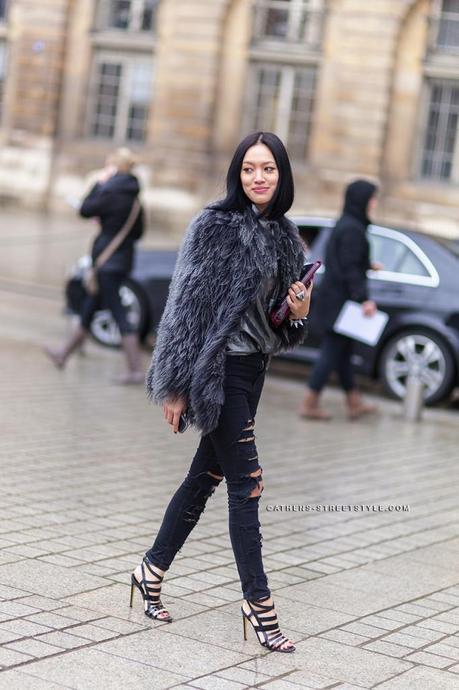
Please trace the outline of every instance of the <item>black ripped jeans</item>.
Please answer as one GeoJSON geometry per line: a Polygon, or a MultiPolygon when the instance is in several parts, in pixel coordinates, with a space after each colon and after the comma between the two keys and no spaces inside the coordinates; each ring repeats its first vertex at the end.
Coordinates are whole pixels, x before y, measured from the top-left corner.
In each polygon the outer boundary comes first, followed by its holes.
{"type": "Polygon", "coordinates": [[[168,505],[159,531],[153,546],[146,554],[152,564],[163,570],[167,570],[204,510],[207,501],[221,480],[211,475],[224,476],[227,486],[229,513],[229,531],[244,598],[252,601],[271,596],[263,566],[261,553],[262,543],[258,513],[259,495],[250,495],[257,489],[259,494],[263,491],[261,471],[255,443],[254,422],[258,404],[263,386],[268,356],[258,353],[249,355],[227,355],[224,382],[225,399],[217,428],[208,435],[203,435],[187,475],[168,505]]]}

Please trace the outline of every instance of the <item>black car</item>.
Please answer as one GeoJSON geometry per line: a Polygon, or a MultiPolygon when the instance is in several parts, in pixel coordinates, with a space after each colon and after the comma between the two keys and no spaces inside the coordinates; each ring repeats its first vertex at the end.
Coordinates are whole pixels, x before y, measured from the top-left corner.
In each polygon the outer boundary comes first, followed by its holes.
{"type": "MultiPolygon", "coordinates": [[[[368,272],[370,297],[375,300],[379,308],[389,314],[389,321],[377,346],[372,347],[356,342],[353,359],[356,370],[372,378],[382,380],[387,390],[393,397],[402,398],[405,394],[407,375],[414,370],[419,371],[425,386],[425,402],[431,404],[447,398],[459,380],[459,241],[438,239],[418,232],[371,225],[369,231],[372,261],[382,264],[383,270],[368,272]]],[[[142,250],[137,253],[133,275],[121,289],[122,300],[128,309],[129,317],[138,327],[142,337],[154,332],[163,310],[176,257],[176,251],[142,250]]],[[[324,259],[326,241],[335,222],[331,219],[304,217],[294,218],[309,249],[308,259],[324,259]]],[[[107,346],[119,346],[120,336],[109,312],[101,311],[96,314],[92,327],[92,334],[97,341],[107,346]]],[[[320,339],[312,326],[306,343],[281,357],[301,361],[312,362],[317,357],[320,339]]],[[[80,278],[82,261],[66,288],[68,308],[74,312],[78,312],[82,291],[80,278]]],[[[321,276],[320,271],[315,280],[314,296],[320,288],[321,276]]]]}

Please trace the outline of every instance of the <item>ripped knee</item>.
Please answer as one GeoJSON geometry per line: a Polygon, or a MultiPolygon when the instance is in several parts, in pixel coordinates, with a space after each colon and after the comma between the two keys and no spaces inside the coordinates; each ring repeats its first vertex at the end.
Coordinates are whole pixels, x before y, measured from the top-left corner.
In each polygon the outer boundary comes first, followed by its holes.
{"type": "Polygon", "coordinates": [[[245,474],[240,474],[238,480],[228,481],[228,491],[230,503],[230,507],[245,504],[250,498],[259,498],[264,488],[262,477],[262,469],[259,465],[257,469],[252,472],[245,474]]]}
{"type": "Polygon", "coordinates": [[[264,489],[264,486],[262,476],[262,468],[260,467],[254,472],[250,473],[250,477],[254,478],[256,480],[257,484],[250,493],[249,497],[256,497],[260,496],[264,489]]]}
{"type": "Polygon", "coordinates": [[[208,471],[193,475],[188,474],[186,482],[193,487],[192,502],[185,507],[183,511],[183,521],[188,522],[197,523],[206,506],[207,500],[212,496],[223,477],[208,471]]]}

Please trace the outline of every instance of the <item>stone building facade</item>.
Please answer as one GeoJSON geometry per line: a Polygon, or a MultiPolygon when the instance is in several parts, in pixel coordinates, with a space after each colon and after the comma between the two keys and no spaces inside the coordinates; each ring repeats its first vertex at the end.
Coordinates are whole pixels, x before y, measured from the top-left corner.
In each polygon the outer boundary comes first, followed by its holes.
{"type": "Polygon", "coordinates": [[[276,131],[286,141],[294,166],[297,191],[294,212],[337,215],[344,184],[357,175],[379,179],[382,187],[380,220],[459,236],[459,0],[206,0],[0,0],[0,198],[36,205],[62,205],[68,196],[82,193],[87,172],[98,166],[112,147],[126,143],[141,156],[146,200],[157,221],[179,227],[204,202],[222,193],[225,169],[236,143],[246,132],[261,128],[276,131]]]}

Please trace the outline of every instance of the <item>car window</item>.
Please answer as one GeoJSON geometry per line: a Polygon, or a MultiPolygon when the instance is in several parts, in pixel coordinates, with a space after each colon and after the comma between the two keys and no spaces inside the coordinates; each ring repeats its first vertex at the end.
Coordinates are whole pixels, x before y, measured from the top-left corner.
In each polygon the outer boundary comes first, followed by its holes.
{"type": "Polygon", "coordinates": [[[383,270],[396,273],[402,273],[421,276],[429,276],[427,269],[413,251],[402,242],[396,239],[372,233],[369,237],[371,252],[371,261],[383,264],[383,270]]]}
{"type": "Polygon", "coordinates": [[[300,224],[298,225],[301,238],[305,241],[309,249],[311,249],[319,234],[322,228],[320,226],[306,225],[302,225],[300,224]]]}

